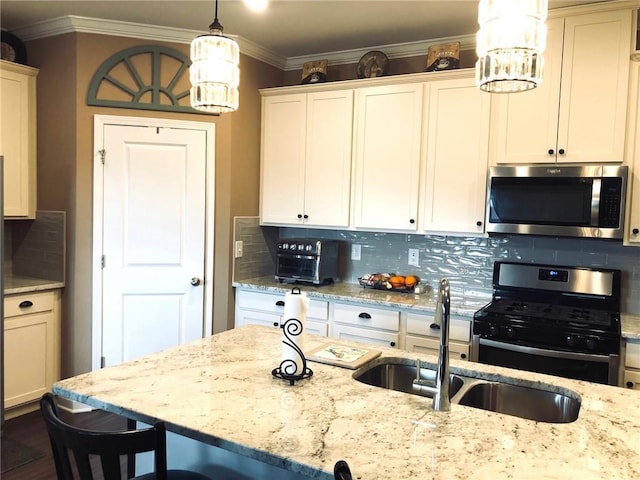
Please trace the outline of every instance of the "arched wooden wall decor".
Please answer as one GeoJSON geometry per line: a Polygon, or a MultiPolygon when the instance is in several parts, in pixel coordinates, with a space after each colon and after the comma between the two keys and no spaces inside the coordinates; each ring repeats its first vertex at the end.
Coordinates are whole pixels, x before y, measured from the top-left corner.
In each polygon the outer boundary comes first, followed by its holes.
{"type": "Polygon", "coordinates": [[[87,105],[161,111],[201,113],[190,107],[189,92],[190,84],[189,75],[190,58],[180,52],[166,47],[154,45],[144,45],[125,49],[111,56],[97,69],[90,83],[87,99],[87,105]]]}

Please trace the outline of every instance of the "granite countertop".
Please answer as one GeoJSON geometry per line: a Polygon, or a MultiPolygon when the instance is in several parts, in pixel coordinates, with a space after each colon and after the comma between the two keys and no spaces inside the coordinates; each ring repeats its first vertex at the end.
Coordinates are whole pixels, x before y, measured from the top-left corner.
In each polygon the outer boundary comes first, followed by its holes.
{"type": "Polygon", "coordinates": [[[64,282],[60,281],[30,277],[10,275],[6,275],[3,280],[4,286],[4,294],[7,295],[11,294],[24,293],[61,288],[65,286],[64,282]]]}
{"type": "MultiPolygon", "coordinates": [[[[315,375],[292,386],[270,375],[281,359],[281,333],[276,329],[249,325],[119,365],[60,381],[53,388],[55,394],[148,423],[164,419],[169,430],[299,474],[305,478],[333,480],[332,466],[340,459],[347,460],[356,479],[381,480],[397,478],[450,479],[592,479],[615,478],[619,480],[640,478],[640,418],[635,411],[640,402],[638,391],[485,365],[451,360],[452,371],[487,377],[496,375],[508,377],[512,383],[533,382],[552,384],[555,391],[569,389],[581,398],[580,414],[576,422],[559,424],[543,423],[453,404],[450,412],[433,412],[430,399],[367,385],[352,379],[353,370],[310,362],[315,375]]],[[[377,347],[386,356],[436,361],[435,357],[377,347]]],[[[306,350],[319,347],[328,339],[307,334],[306,350]]]]}
{"type": "MultiPolygon", "coordinates": [[[[400,308],[431,313],[435,312],[436,298],[432,286],[426,286],[426,291],[418,295],[400,292],[391,292],[369,288],[365,288],[357,284],[340,282],[328,285],[317,286],[280,283],[271,276],[266,277],[259,277],[233,282],[234,287],[254,289],[278,293],[285,293],[297,286],[307,293],[310,298],[322,298],[335,301],[344,301],[400,308]]],[[[488,303],[491,299],[485,296],[480,297],[460,298],[452,296],[451,307],[451,314],[472,317],[473,313],[488,303]]]]}
{"type": "MultiPolygon", "coordinates": [[[[340,282],[331,285],[315,286],[305,285],[301,287],[310,298],[323,298],[331,300],[365,303],[426,312],[431,313],[435,311],[436,300],[432,287],[428,288],[426,292],[419,295],[391,292],[364,288],[360,285],[340,282]]],[[[284,294],[296,285],[282,284],[276,281],[273,276],[267,276],[232,282],[234,287],[251,289],[284,294]]],[[[451,298],[451,314],[472,318],[474,313],[492,300],[490,297],[472,297],[470,298],[451,298]]],[[[640,315],[622,313],[621,318],[622,336],[627,339],[640,340],[640,315]]]]}

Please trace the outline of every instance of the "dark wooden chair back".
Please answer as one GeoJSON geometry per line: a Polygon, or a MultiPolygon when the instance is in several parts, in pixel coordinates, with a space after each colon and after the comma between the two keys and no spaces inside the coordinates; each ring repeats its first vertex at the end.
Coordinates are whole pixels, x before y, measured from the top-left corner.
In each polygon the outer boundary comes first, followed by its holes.
{"type": "MultiPolygon", "coordinates": [[[[69,451],[73,454],[80,480],[93,480],[93,474],[89,456],[95,456],[99,457],[104,479],[122,479],[121,466],[121,456],[127,456],[144,452],[154,452],[155,470],[155,480],[167,480],[166,445],[166,433],[164,423],[160,422],[149,428],[126,431],[110,432],[86,430],[69,425],[60,419],[58,410],[52,394],[46,392],[41,399],[40,403],[41,411],[45,421],[51,443],[56,470],[59,480],[74,480],[74,474],[71,465],[69,451]]],[[[132,478],[132,472],[127,472],[127,478],[132,478]]]]}

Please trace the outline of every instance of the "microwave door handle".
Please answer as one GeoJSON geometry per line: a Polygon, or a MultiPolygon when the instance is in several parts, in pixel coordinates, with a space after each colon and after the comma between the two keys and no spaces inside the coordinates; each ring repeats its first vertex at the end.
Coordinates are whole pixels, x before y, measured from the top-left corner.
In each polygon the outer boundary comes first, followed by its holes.
{"type": "Polygon", "coordinates": [[[599,210],[601,199],[601,178],[593,178],[592,190],[591,205],[591,226],[596,227],[599,225],[599,210]]]}
{"type": "Polygon", "coordinates": [[[479,344],[485,346],[504,350],[508,350],[516,352],[541,356],[572,360],[578,360],[593,361],[605,363],[609,362],[609,356],[593,354],[588,354],[577,352],[570,352],[555,350],[551,350],[534,347],[525,346],[485,339],[480,338],[479,344]]]}

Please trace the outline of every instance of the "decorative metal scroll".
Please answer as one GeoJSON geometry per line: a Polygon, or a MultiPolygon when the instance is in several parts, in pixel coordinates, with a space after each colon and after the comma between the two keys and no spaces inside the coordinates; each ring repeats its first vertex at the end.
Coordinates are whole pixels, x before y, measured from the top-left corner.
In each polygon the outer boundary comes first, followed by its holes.
{"type": "Polygon", "coordinates": [[[190,113],[199,113],[188,104],[181,104],[181,100],[189,96],[189,67],[191,63],[189,57],[178,51],[167,47],[156,45],[142,45],[123,50],[111,56],[97,69],[90,83],[87,98],[87,105],[96,106],[190,113]]]}
{"type": "Polygon", "coordinates": [[[289,318],[281,326],[284,338],[282,342],[293,349],[301,359],[301,368],[299,371],[297,361],[290,359],[283,360],[278,368],[272,370],[272,375],[277,378],[288,380],[292,386],[295,381],[311,377],[313,375],[313,371],[307,367],[307,362],[304,354],[292,337],[300,336],[303,332],[303,326],[301,320],[294,318],[289,318]]]}

